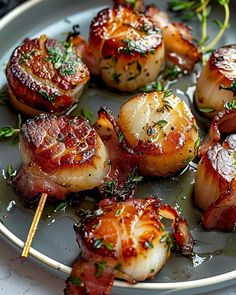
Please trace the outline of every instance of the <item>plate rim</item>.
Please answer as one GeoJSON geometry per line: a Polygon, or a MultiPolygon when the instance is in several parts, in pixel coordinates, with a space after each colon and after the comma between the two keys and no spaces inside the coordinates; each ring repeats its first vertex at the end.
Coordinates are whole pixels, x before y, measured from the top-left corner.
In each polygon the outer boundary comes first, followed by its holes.
{"type": "MultiPolygon", "coordinates": [[[[132,285],[123,281],[115,280],[113,286],[113,287],[126,288],[136,289],[143,290],[171,290],[178,291],[189,290],[195,288],[202,288],[221,284],[236,279],[236,269],[222,274],[206,278],[188,281],[159,283],[153,282],[143,282],[132,285]]],[[[20,16],[25,12],[29,10],[41,2],[46,0],[27,0],[26,2],[21,4],[9,12],[4,16],[0,20],[0,31],[4,29],[10,22],[20,16]]],[[[70,275],[72,268],[55,260],[35,249],[31,247],[29,251],[30,256],[34,257],[38,261],[50,267],[67,275],[70,275]]],[[[2,221],[0,221],[0,234],[10,241],[14,245],[21,249],[24,247],[24,242],[20,239],[4,225],[2,221]]]]}

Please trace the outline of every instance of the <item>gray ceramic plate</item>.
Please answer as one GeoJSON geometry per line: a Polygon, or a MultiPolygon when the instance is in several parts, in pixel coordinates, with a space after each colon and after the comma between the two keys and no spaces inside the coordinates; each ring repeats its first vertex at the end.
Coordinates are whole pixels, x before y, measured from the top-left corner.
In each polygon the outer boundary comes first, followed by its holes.
{"type": "MultiPolygon", "coordinates": [[[[201,213],[193,207],[191,198],[194,182],[194,169],[190,167],[175,177],[162,180],[147,180],[138,187],[138,196],[145,196],[152,193],[174,206],[187,218],[196,243],[194,248],[195,256],[192,260],[179,256],[173,255],[159,275],[154,280],[132,286],[120,281],[115,281],[114,294],[139,294],[143,293],[168,294],[172,293],[189,294],[204,292],[228,285],[236,278],[236,238],[234,233],[205,232],[199,224],[201,213]]],[[[70,31],[73,24],[79,24],[83,36],[88,37],[88,27],[91,19],[99,10],[112,4],[110,0],[52,0],[46,1],[32,0],[19,7],[0,21],[0,90],[6,83],[4,67],[13,49],[26,37],[35,37],[43,33],[61,39],[65,38],[64,33],[70,31]]],[[[52,207],[49,207],[41,222],[30,253],[40,261],[67,274],[70,272],[70,265],[77,256],[79,251],[73,230],[73,225],[77,218],[68,212],[58,215],[52,214],[52,207]]],[[[33,216],[33,211],[22,208],[18,198],[4,179],[4,174],[8,165],[11,164],[14,168],[19,169],[21,164],[21,160],[17,144],[12,145],[10,141],[1,142],[0,151],[0,168],[2,172],[0,179],[0,220],[0,232],[17,246],[22,247],[33,216]]],[[[113,93],[105,89],[100,89],[91,84],[83,94],[79,107],[91,111],[96,119],[96,113],[100,106],[105,105],[116,114],[120,105],[130,97],[113,93]]],[[[191,103],[194,86],[195,74],[183,78],[176,84],[172,86],[176,93],[190,105],[201,125],[205,122],[195,111],[191,103]]],[[[0,106],[0,126],[12,125],[16,124],[16,115],[5,106],[0,106]]],[[[233,33],[236,23],[232,16],[231,27],[221,41],[221,45],[225,44],[236,43],[233,33]]],[[[214,10],[214,17],[222,18],[221,11],[214,10]]],[[[210,25],[209,36],[214,35],[215,26],[210,25]]],[[[197,24],[193,24],[193,34],[198,35],[197,24]]],[[[166,9],[166,1],[159,1],[161,8],[166,9]]],[[[234,0],[231,12],[236,10],[236,4],[234,0]]]]}

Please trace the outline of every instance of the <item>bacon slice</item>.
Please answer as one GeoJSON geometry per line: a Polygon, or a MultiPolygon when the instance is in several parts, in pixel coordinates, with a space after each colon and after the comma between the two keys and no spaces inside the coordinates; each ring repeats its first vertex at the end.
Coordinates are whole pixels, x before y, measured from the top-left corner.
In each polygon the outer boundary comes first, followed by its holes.
{"type": "Polygon", "coordinates": [[[162,29],[163,38],[165,47],[166,56],[169,61],[188,71],[192,71],[196,63],[200,61],[201,54],[197,46],[193,42],[193,38],[191,33],[191,29],[182,22],[176,22],[170,23],[167,13],[160,11],[155,5],[147,6],[145,13],[154,23],[162,29]]]}
{"type": "Polygon", "coordinates": [[[217,114],[214,118],[212,122],[209,134],[203,142],[199,149],[199,153],[202,157],[198,165],[196,176],[195,191],[195,201],[196,205],[205,211],[203,217],[203,225],[208,229],[214,229],[226,231],[231,231],[235,230],[235,208],[236,204],[235,199],[235,183],[236,169],[235,165],[236,141],[236,126],[235,122],[236,110],[226,110],[217,114]],[[220,141],[222,134],[220,133],[230,133],[233,132],[235,133],[228,135],[221,144],[220,141]]]}
{"type": "Polygon", "coordinates": [[[100,264],[101,271],[99,268],[99,263],[95,263],[76,261],[73,265],[72,272],[70,276],[66,281],[67,286],[63,293],[66,295],[85,295],[89,294],[96,295],[108,295],[112,287],[114,279],[114,272],[110,268],[103,264],[100,264]]]}
{"type": "Polygon", "coordinates": [[[137,183],[141,178],[136,175],[138,157],[131,148],[127,146],[122,133],[114,117],[110,111],[106,108],[101,108],[98,113],[98,119],[96,123],[95,128],[105,145],[108,150],[111,168],[104,182],[99,189],[103,197],[109,197],[109,202],[119,201],[123,201],[132,197],[137,187],[137,183]]]}
{"type": "Polygon", "coordinates": [[[230,183],[225,190],[223,190],[218,199],[214,202],[210,204],[210,205],[204,213],[203,218],[203,225],[209,230],[215,229],[222,231],[236,231],[236,180],[234,177],[230,183]]]}

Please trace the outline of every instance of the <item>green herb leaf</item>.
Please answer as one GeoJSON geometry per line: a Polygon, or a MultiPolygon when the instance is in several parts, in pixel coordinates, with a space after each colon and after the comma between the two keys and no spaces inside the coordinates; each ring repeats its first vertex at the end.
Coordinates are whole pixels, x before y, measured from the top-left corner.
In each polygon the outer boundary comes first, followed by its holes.
{"type": "Polygon", "coordinates": [[[169,251],[170,250],[171,250],[175,248],[175,246],[173,238],[169,232],[165,233],[165,234],[161,236],[160,241],[160,243],[167,243],[169,251]]]}
{"type": "Polygon", "coordinates": [[[96,276],[97,278],[101,277],[103,273],[106,266],[106,262],[97,262],[95,263],[96,269],[96,276]]]}
{"type": "Polygon", "coordinates": [[[104,239],[103,238],[99,239],[95,239],[94,237],[94,240],[93,247],[97,249],[101,248],[103,245],[103,241],[104,239]]]}
{"type": "Polygon", "coordinates": [[[170,89],[168,89],[164,91],[164,98],[169,97],[171,94],[172,96],[172,90],[170,89]]]}
{"type": "Polygon", "coordinates": [[[124,134],[120,132],[118,136],[118,140],[120,144],[124,139],[124,134]]]}
{"type": "Polygon", "coordinates": [[[148,249],[150,249],[154,248],[154,246],[152,242],[150,241],[145,241],[144,243],[144,247],[148,249]]]}
{"type": "Polygon", "coordinates": [[[233,102],[227,102],[224,104],[224,108],[229,110],[232,109],[236,109],[236,100],[231,101],[233,102]]]}
{"type": "Polygon", "coordinates": [[[204,113],[208,113],[216,111],[212,108],[208,107],[203,107],[205,108],[199,108],[199,111],[204,113]]]}
{"type": "Polygon", "coordinates": [[[74,285],[76,285],[80,287],[83,287],[84,285],[84,284],[80,278],[76,277],[70,277],[69,280],[70,283],[74,285]]]}
{"type": "Polygon", "coordinates": [[[112,249],[113,251],[113,244],[111,243],[106,243],[105,245],[106,249],[111,251],[112,249]]]}
{"type": "Polygon", "coordinates": [[[191,156],[182,161],[184,164],[188,164],[190,162],[194,160],[195,156],[191,156]]]}
{"type": "Polygon", "coordinates": [[[93,116],[91,112],[83,109],[81,109],[80,112],[82,116],[89,120],[90,124],[92,122],[93,118],[93,116]]]}
{"type": "Polygon", "coordinates": [[[200,143],[200,138],[199,136],[194,145],[194,148],[195,150],[199,147],[200,143]]]}
{"type": "Polygon", "coordinates": [[[55,211],[55,213],[66,209],[66,207],[70,204],[66,201],[64,202],[59,203],[53,211],[54,213],[55,211]]]}
{"type": "Polygon", "coordinates": [[[162,128],[168,124],[169,123],[165,120],[160,120],[154,123],[155,127],[157,125],[162,128]]]}

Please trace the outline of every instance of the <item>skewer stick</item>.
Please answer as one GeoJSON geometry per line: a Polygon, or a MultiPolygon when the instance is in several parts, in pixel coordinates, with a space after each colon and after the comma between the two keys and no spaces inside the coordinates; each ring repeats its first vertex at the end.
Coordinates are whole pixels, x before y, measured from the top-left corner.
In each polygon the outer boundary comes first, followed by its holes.
{"type": "Polygon", "coordinates": [[[33,219],[25,244],[22,252],[21,257],[27,257],[29,253],[30,248],[35,234],[38,226],[39,221],[45,205],[47,198],[47,193],[42,193],[38,206],[33,219]]]}

